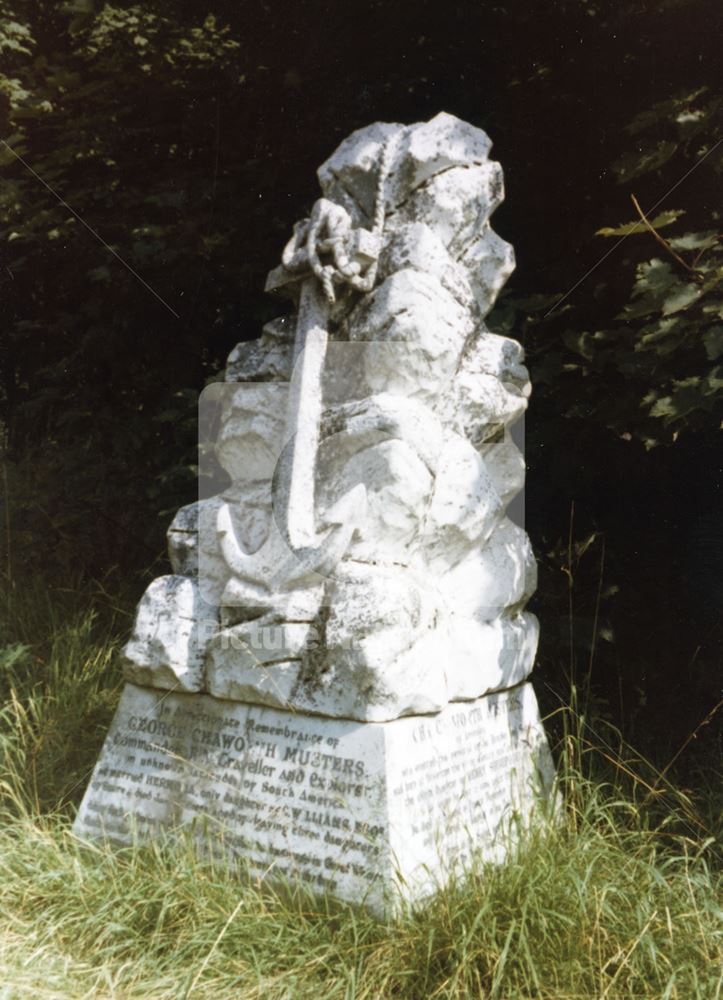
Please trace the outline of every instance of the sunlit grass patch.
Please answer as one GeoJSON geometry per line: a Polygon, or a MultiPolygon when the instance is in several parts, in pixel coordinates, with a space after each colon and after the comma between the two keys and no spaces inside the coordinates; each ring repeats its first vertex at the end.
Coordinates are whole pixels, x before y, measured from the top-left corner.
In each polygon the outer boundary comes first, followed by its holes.
{"type": "Polygon", "coordinates": [[[387,925],[352,907],[301,892],[261,886],[242,871],[199,857],[189,840],[113,851],[83,844],[71,834],[70,820],[107,728],[120,687],[116,641],[126,623],[89,608],[90,595],[53,595],[4,623],[3,709],[0,724],[2,811],[0,834],[0,997],[226,998],[358,1000],[490,997],[508,1000],[647,997],[709,1000],[723,995],[720,879],[710,835],[690,796],[665,785],[665,796],[648,794],[655,781],[631,753],[622,754],[605,781],[589,777],[592,742],[568,725],[558,760],[565,805],[557,823],[531,831],[504,865],[481,865],[387,925]]]}

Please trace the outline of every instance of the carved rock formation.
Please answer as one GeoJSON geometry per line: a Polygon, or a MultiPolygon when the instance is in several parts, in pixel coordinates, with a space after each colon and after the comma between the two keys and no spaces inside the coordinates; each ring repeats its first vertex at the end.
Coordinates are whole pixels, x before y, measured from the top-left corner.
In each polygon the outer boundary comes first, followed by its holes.
{"type": "Polygon", "coordinates": [[[173,576],[154,581],[141,603],[133,637],[125,648],[128,679],[149,686],[206,692],[224,698],[370,722],[439,710],[450,700],[469,699],[522,682],[533,666],[538,622],[523,609],[535,585],[535,564],[526,534],[504,512],[524,482],[524,462],[508,431],[526,408],[530,387],[519,343],[488,332],[483,320],[514,265],[513,250],[491,230],[488,218],[503,198],[501,167],[487,158],[491,142],[483,132],[446,113],[424,124],[375,124],[348,137],[317,172],[324,200],[316,238],[313,219],[299,226],[284,258],[294,264],[271,272],[267,288],[290,297],[303,314],[268,323],[258,341],[237,345],[228,360],[218,456],[232,483],[222,494],[181,509],[168,531],[173,576]],[[299,328],[316,336],[324,322],[318,383],[299,367],[299,328]],[[309,545],[294,543],[294,489],[311,499],[309,545]],[[288,452],[296,428],[285,414],[293,408],[315,421],[305,451],[288,452]],[[313,283],[327,293],[327,305],[308,305],[313,283]]]}

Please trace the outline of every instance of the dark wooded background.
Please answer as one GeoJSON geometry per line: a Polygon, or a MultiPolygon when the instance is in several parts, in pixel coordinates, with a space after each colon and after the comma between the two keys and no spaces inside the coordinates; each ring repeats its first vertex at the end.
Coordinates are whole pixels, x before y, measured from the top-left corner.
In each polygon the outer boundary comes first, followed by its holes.
{"type": "Polygon", "coordinates": [[[551,4],[450,2],[150,3],[136,6],[8,0],[0,33],[0,134],[28,165],[0,146],[0,292],[3,310],[0,357],[0,420],[6,432],[4,522],[10,539],[3,566],[8,582],[35,568],[53,585],[95,578],[110,592],[128,583],[137,598],[150,575],[165,571],[163,533],[176,507],[195,498],[196,398],[204,383],[217,377],[227,352],[280,310],[261,291],[293,224],[316,198],[315,168],[351,130],[375,120],[418,121],[445,109],[488,131],[505,172],[507,199],[493,225],[516,249],[519,266],[489,323],[525,342],[535,391],[527,423],[527,524],[542,570],[533,606],[544,623],[537,687],[552,706],[551,690],[566,693],[572,659],[578,681],[592,692],[594,710],[664,756],[711,710],[720,695],[721,634],[720,407],[723,298],[719,186],[721,173],[720,3],[698,0],[616,3],[559,0],[551,4]],[[544,315],[614,244],[595,231],[635,220],[630,194],[647,210],[681,180],[654,213],[661,236],[675,242],[683,266],[649,233],[634,233],[589,274],[550,316],[544,315]],[[30,166],[157,292],[159,302],[29,170],[30,166]]]}

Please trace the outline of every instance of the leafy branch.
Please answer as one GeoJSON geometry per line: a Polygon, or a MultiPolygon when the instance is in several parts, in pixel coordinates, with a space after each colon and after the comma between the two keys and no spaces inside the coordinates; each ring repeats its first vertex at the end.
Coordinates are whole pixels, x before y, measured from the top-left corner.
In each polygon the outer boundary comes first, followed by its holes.
{"type": "MultiPolygon", "coordinates": [[[[661,236],[645,215],[635,195],[631,193],[631,200],[644,226],[674,259],[682,267],[697,281],[702,281],[703,277],[694,267],[690,265],[676,252],[665,238],[661,236]]],[[[697,262],[700,255],[695,258],[697,262]]]]}

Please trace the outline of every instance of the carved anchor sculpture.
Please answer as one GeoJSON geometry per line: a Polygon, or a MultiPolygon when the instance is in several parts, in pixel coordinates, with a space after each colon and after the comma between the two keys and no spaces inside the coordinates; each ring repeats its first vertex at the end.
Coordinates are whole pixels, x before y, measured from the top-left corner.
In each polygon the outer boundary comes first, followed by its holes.
{"type": "Polygon", "coordinates": [[[302,276],[294,349],[294,365],[289,391],[285,436],[287,443],[277,468],[274,510],[265,542],[253,553],[245,552],[236,537],[228,504],[222,504],[216,516],[222,555],[234,575],[225,588],[221,603],[273,610],[274,594],[312,585],[331,573],[346,551],[356,528],[362,521],[366,508],[366,489],[359,483],[326,512],[326,528],[316,530],[315,476],[322,407],[322,377],[328,339],[329,313],[339,285],[366,293],[373,288],[376,277],[385,213],[385,184],[390,156],[389,144],[384,146],[378,178],[373,230],[354,228],[346,209],[327,199],[318,199],[309,219],[295,224],[293,236],[283,251],[282,260],[285,271],[302,276]]]}

